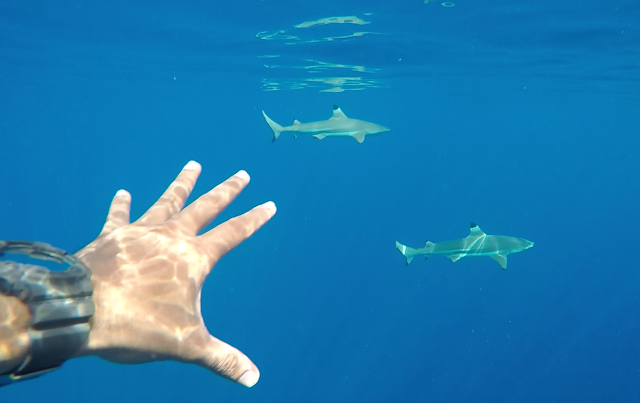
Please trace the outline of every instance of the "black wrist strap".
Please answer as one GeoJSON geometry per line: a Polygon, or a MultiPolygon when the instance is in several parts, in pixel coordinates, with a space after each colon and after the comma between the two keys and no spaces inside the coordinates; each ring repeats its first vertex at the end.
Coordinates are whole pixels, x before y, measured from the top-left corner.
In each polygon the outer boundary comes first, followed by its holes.
{"type": "Polygon", "coordinates": [[[87,340],[90,331],[89,320],[96,310],[92,298],[93,291],[90,281],[92,271],[76,257],[62,250],[43,243],[23,241],[0,241],[0,257],[6,253],[21,253],[37,259],[43,259],[69,264],[67,271],[53,271],[41,266],[5,261],[0,261],[0,294],[14,297],[26,304],[33,316],[27,332],[31,340],[31,349],[23,362],[7,374],[0,374],[0,386],[9,383],[7,379],[15,381],[23,377],[31,378],[59,367],[79,350],[87,340]]]}

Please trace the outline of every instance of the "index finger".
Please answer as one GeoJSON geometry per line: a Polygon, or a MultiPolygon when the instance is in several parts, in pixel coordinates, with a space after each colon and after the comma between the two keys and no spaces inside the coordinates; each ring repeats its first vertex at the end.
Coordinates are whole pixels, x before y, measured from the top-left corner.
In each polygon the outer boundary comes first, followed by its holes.
{"type": "Polygon", "coordinates": [[[237,197],[250,181],[250,177],[246,171],[242,170],[237,173],[220,184],[210,191],[200,197],[175,216],[174,219],[181,228],[189,233],[195,234],[207,225],[237,197]]]}
{"type": "Polygon", "coordinates": [[[239,216],[233,218],[217,226],[201,236],[210,254],[214,259],[218,259],[247,239],[252,235],[274,216],[277,210],[275,204],[270,201],[254,208],[247,212],[239,216]]]}
{"type": "Polygon", "coordinates": [[[183,168],[179,174],[164,193],[138,220],[139,223],[151,225],[156,225],[164,223],[181,210],[190,195],[201,172],[202,168],[200,164],[195,161],[189,161],[183,168]]]}

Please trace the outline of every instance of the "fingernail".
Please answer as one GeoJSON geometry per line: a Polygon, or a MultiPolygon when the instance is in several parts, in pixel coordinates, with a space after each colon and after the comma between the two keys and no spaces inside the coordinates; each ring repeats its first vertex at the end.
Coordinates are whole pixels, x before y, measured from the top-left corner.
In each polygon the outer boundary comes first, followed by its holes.
{"type": "Polygon", "coordinates": [[[264,207],[274,212],[274,214],[277,210],[277,208],[274,202],[270,201],[265,203],[264,202],[263,207],[264,207]]]}
{"type": "Polygon", "coordinates": [[[185,165],[183,169],[194,170],[198,169],[200,168],[200,164],[195,161],[191,160],[185,165]]]}
{"type": "Polygon", "coordinates": [[[129,196],[129,192],[123,189],[121,189],[116,192],[116,197],[125,196],[129,196]]]}
{"type": "Polygon", "coordinates": [[[255,385],[258,381],[260,376],[258,372],[251,370],[250,370],[246,372],[238,379],[238,383],[239,383],[247,387],[251,387],[255,385]]]}
{"type": "Polygon", "coordinates": [[[249,180],[250,178],[249,174],[244,170],[239,170],[234,176],[238,177],[244,180],[249,180]]]}

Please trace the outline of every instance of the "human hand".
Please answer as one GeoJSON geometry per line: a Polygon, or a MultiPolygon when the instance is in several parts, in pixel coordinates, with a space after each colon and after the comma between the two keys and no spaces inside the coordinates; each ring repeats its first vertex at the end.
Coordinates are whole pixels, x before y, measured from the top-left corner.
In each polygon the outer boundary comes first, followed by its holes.
{"type": "Polygon", "coordinates": [[[206,328],[201,314],[200,293],[206,277],[221,257],[252,235],[276,213],[276,207],[271,201],[220,224],[201,236],[196,234],[234,200],[249,182],[248,173],[241,171],[182,209],[201,171],[201,166],[192,160],[182,171],[157,202],[136,221],[130,224],[131,194],[120,190],[113,200],[103,230],[95,240],[76,254],[91,270],[96,311],[91,320],[91,330],[86,348],[78,355],[95,355],[111,362],[124,363],[140,363],[164,360],[172,360],[199,365],[217,374],[249,387],[253,386],[259,379],[259,370],[242,352],[212,336],[206,328]]]}

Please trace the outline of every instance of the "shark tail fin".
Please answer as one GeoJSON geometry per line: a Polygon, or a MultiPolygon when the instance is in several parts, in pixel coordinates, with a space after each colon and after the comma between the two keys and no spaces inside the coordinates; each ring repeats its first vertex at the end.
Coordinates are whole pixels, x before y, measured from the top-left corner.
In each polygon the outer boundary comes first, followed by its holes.
{"type": "Polygon", "coordinates": [[[402,244],[397,241],[395,243],[396,248],[402,253],[402,254],[406,259],[406,265],[408,265],[412,260],[416,254],[416,250],[412,248],[402,244]]]}
{"type": "Polygon", "coordinates": [[[280,135],[283,130],[283,127],[268,117],[264,111],[262,111],[262,113],[267,123],[272,130],[274,134],[272,141],[272,143],[276,141],[280,135]]]}

